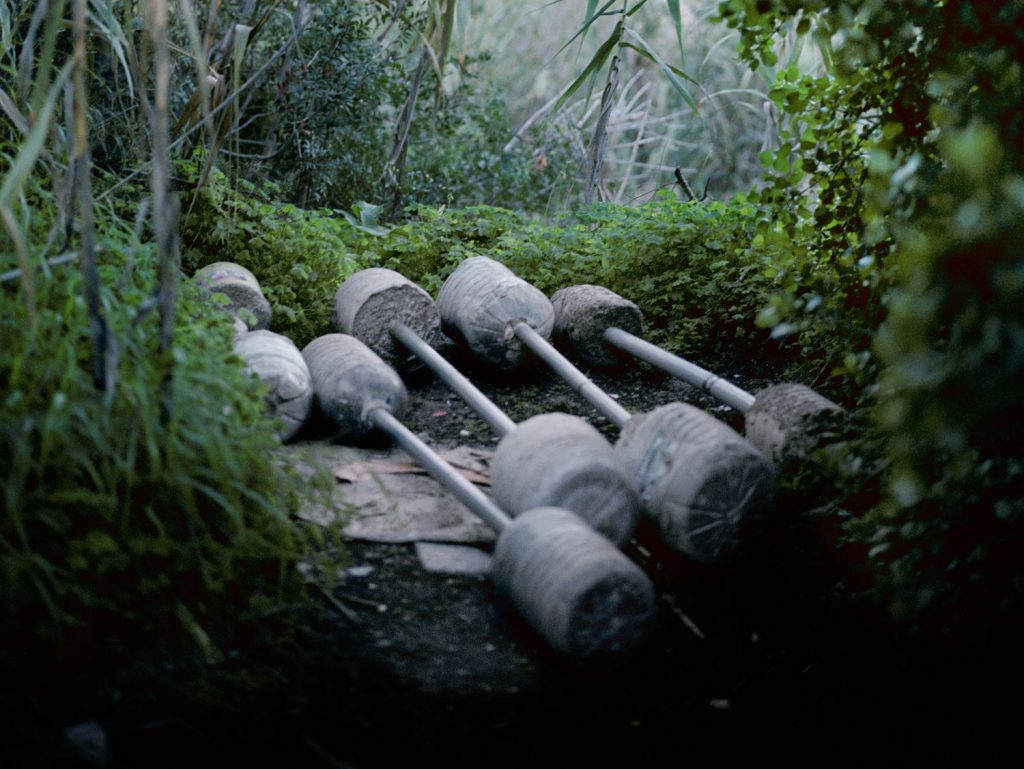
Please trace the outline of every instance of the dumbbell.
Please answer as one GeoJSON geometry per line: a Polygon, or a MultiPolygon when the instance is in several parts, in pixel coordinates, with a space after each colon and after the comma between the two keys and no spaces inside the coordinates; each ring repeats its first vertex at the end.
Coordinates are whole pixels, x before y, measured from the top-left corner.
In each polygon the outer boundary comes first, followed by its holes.
{"type": "Polygon", "coordinates": [[[270,324],[272,315],[270,303],[263,294],[257,278],[246,268],[232,262],[216,262],[205,266],[197,271],[193,277],[194,282],[209,293],[223,293],[230,301],[228,308],[247,328],[242,330],[255,330],[266,329],[270,324]],[[241,310],[251,314],[244,319],[240,318],[241,310]]]}
{"type": "Polygon", "coordinates": [[[615,362],[614,351],[621,350],[705,391],[744,415],[746,438],[777,464],[788,458],[805,456],[816,445],[822,426],[831,425],[845,413],[839,406],[802,384],[786,383],[769,386],[754,395],[685,359],[674,355],[642,339],[642,314],[634,303],[601,286],[579,285],[561,289],[550,297],[555,313],[554,335],[556,343],[590,365],[607,366],[615,362]]]}
{"type": "Polygon", "coordinates": [[[720,561],[743,550],[755,539],[773,505],[776,482],[774,468],[758,450],[727,426],[693,406],[676,402],[635,417],[592,382],[523,318],[552,316],[555,311],[546,297],[502,265],[485,257],[473,257],[460,264],[442,287],[438,301],[443,329],[451,328],[478,356],[488,361],[502,358],[496,351],[504,345],[509,355],[523,353],[518,343],[535,354],[622,431],[615,449],[636,486],[644,513],[653,520],[664,543],[700,562],[720,561]],[[456,311],[460,306],[473,305],[471,293],[488,291],[491,285],[498,294],[488,302],[487,323],[478,322],[472,314],[456,311]],[[515,302],[502,303],[501,296],[515,296],[515,302]]]}
{"type": "Polygon", "coordinates": [[[585,668],[607,667],[640,651],[656,617],[653,584],[637,566],[572,512],[556,507],[538,507],[511,519],[499,506],[457,472],[399,421],[408,399],[399,375],[358,339],[344,334],[328,334],[312,341],[302,350],[312,376],[316,407],[340,438],[358,438],[377,430],[387,435],[498,534],[492,561],[492,575],[497,588],[551,647],[585,668]]]}
{"type": "Polygon", "coordinates": [[[553,506],[571,510],[618,546],[628,541],[636,527],[640,512],[635,490],[610,444],[596,429],[583,420],[567,414],[545,414],[532,417],[517,425],[425,341],[438,337],[440,325],[437,307],[427,292],[393,270],[374,268],[355,273],[339,287],[335,299],[335,323],[338,330],[359,338],[384,359],[406,365],[410,356],[428,366],[477,412],[501,438],[492,463],[491,489],[499,505],[514,516],[536,507],[553,506]]]}
{"type": "Polygon", "coordinates": [[[277,433],[283,442],[290,440],[305,423],[311,411],[313,396],[311,377],[305,360],[293,342],[285,336],[266,330],[257,330],[238,334],[233,341],[233,351],[246,363],[246,369],[269,386],[267,397],[272,413],[283,423],[277,433]]]}

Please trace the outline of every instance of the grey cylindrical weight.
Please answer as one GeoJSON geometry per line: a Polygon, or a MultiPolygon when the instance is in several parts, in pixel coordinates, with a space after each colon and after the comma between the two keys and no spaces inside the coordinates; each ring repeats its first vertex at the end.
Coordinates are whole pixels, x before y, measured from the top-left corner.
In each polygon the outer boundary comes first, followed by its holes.
{"type": "Polygon", "coordinates": [[[231,301],[230,310],[238,315],[240,310],[245,310],[252,314],[253,318],[246,318],[246,324],[253,330],[268,328],[271,320],[271,305],[263,294],[258,281],[252,272],[240,265],[230,262],[216,262],[205,266],[196,272],[193,278],[194,282],[207,291],[221,293],[227,296],[231,301]]]}
{"type": "Polygon", "coordinates": [[[561,288],[550,297],[555,313],[554,342],[569,354],[590,365],[598,367],[610,367],[618,365],[623,361],[620,353],[603,339],[604,330],[610,327],[617,327],[637,336],[642,336],[642,314],[636,304],[601,286],[585,284],[561,288]]]}
{"type": "Polygon", "coordinates": [[[362,342],[351,336],[339,334],[328,334],[313,340],[303,349],[302,354],[310,370],[317,408],[342,438],[360,438],[373,430],[368,414],[375,408],[382,407],[399,418],[406,408],[407,396],[404,385],[398,375],[362,342]]]}
{"type": "Polygon", "coordinates": [[[580,418],[565,414],[552,413],[535,416],[522,422],[500,442],[492,462],[491,490],[498,505],[514,516],[535,507],[561,507],[574,513],[618,546],[629,540],[639,520],[639,505],[632,481],[612,447],[598,431],[580,418]]]}
{"type": "Polygon", "coordinates": [[[460,264],[444,283],[438,297],[437,307],[440,313],[443,330],[454,339],[464,344],[481,360],[498,368],[513,369],[520,367],[528,356],[514,333],[513,324],[518,321],[525,322],[545,338],[550,337],[554,321],[554,311],[547,297],[537,289],[519,278],[505,266],[486,257],[471,257],[460,264]]]}
{"type": "Polygon", "coordinates": [[[277,433],[284,442],[293,437],[306,421],[312,408],[313,396],[311,376],[305,360],[291,339],[264,329],[238,335],[233,342],[234,352],[245,361],[246,368],[269,386],[268,400],[273,412],[284,423],[277,433]]]}
{"type": "Polygon", "coordinates": [[[492,575],[497,586],[550,645],[584,667],[598,668],[638,652],[649,635],[655,614],[655,598],[652,584],[638,567],[573,514],[559,508],[540,508],[525,512],[514,520],[497,540],[492,563],[492,575]]]}
{"type": "Polygon", "coordinates": [[[776,482],[774,471],[767,458],[730,428],[699,409],[683,403],[672,403],[631,419],[620,436],[615,449],[635,481],[644,513],[655,522],[665,544],[699,561],[710,562],[725,559],[744,550],[759,535],[773,504],[776,482]]]}
{"type": "Polygon", "coordinates": [[[342,333],[349,334],[361,340],[390,365],[406,366],[418,360],[395,340],[389,329],[389,324],[394,321],[404,323],[429,345],[436,345],[440,335],[440,318],[434,301],[426,291],[395,271],[381,268],[371,268],[356,273],[341,285],[335,295],[335,328],[342,333]]]}
{"type": "Polygon", "coordinates": [[[845,411],[836,404],[803,385],[790,383],[771,386],[757,393],[754,403],[745,416],[745,430],[747,438],[751,443],[778,465],[791,459],[803,459],[824,440],[835,436],[845,417],[845,411]]]}

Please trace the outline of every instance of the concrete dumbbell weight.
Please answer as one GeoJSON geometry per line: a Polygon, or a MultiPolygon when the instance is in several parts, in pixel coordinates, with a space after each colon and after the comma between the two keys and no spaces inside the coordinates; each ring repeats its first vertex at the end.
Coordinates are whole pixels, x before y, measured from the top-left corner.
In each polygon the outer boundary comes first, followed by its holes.
{"type": "Polygon", "coordinates": [[[498,533],[492,567],[494,583],[529,623],[554,649],[584,668],[607,667],[634,655],[643,647],[655,617],[654,587],[640,569],[569,510],[541,506],[512,519],[488,497],[447,464],[399,421],[407,399],[400,377],[355,337],[335,333],[315,339],[302,351],[311,371],[318,408],[341,437],[361,437],[376,429],[389,436],[456,497],[498,533]]]}
{"type": "Polygon", "coordinates": [[[401,275],[390,270],[372,269],[355,274],[336,293],[336,317],[341,331],[355,335],[383,356],[404,361],[410,354],[430,368],[486,420],[502,438],[492,464],[492,490],[499,505],[515,516],[535,507],[554,506],[571,510],[618,546],[628,541],[639,519],[639,508],[632,482],[622,470],[613,449],[598,431],[583,420],[566,414],[541,414],[516,425],[422,338],[439,328],[438,311],[428,295],[401,275]]]}
{"type": "Polygon", "coordinates": [[[234,339],[233,350],[245,362],[247,370],[269,385],[268,400],[272,413],[280,419],[281,425],[278,434],[282,441],[288,441],[296,434],[309,417],[313,400],[313,391],[310,373],[304,358],[292,341],[286,337],[267,330],[258,330],[239,334],[234,339]]]}
{"type": "Polygon", "coordinates": [[[556,314],[554,337],[574,356],[591,365],[608,365],[617,353],[627,353],[703,390],[744,414],[746,438],[777,464],[791,459],[803,457],[820,443],[822,436],[834,431],[845,414],[840,407],[802,384],[788,383],[774,385],[752,394],[685,359],[674,355],[642,339],[642,322],[640,310],[635,304],[600,286],[578,285],[559,290],[550,298],[556,314]]]}
{"type": "Polygon", "coordinates": [[[486,257],[471,257],[460,264],[444,283],[439,293],[437,304],[443,329],[448,336],[469,348],[477,358],[496,368],[510,370],[520,368],[528,363],[529,358],[516,333],[516,328],[521,325],[531,328],[545,338],[550,336],[554,321],[554,310],[542,292],[520,279],[503,265],[486,257]]]}
{"type": "Polygon", "coordinates": [[[197,271],[193,277],[195,283],[209,293],[220,293],[228,297],[230,301],[228,309],[247,326],[248,330],[268,329],[271,319],[271,305],[262,292],[260,285],[253,273],[240,265],[230,262],[216,262],[205,266],[197,271]]]}
{"type": "MultiPolygon", "coordinates": [[[[525,321],[512,315],[493,319],[491,336],[477,341],[473,351],[485,351],[493,359],[492,349],[513,337],[542,360],[623,432],[615,448],[637,487],[644,513],[655,523],[665,544],[701,562],[719,561],[747,549],[759,534],[773,505],[776,482],[774,470],[765,457],[739,435],[699,409],[683,404],[672,404],[644,415],[633,416],[592,382],[525,321]],[[503,319],[508,333],[496,333],[503,319]]],[[[448,280],[455,279],[462,268],[479,276],[502,275],[502,290],[519,279],[504,267],[499,270],[483,267],[481,256],[461,264],[448,280]]],[[[551,304],[538,290],[534,295],[522,290],[516,296],[529,296],[536,305],[551,304]]],[[[486,282],[482,276],[472,282],[478,291],[486,291],[486,282]]],[[[539,317],[545,316],[543,307],[539,306],[527,314],[539,317]]],[[[459,285],[467,285],[471,282],[463,276],[459,285]]]]}

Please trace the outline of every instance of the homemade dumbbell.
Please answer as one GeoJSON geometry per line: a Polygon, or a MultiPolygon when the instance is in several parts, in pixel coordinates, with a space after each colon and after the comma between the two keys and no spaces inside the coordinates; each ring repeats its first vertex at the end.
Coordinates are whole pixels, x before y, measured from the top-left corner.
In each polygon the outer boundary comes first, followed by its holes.
{"type": "Polygon", "coordinates": [[[376,268],[358,272],[339,287],[335,299],[337,329],[360,339],[386,360],[404,361],[411,355],[428,366],[477,412],[501,438],[492,464],[491,490],[500,506],[514,516],[534,508],[552,506],[571,510],[618,546],[628,541],[639,519],[639,507],[633,483],[623,469],[612,447],[597,430],[580,418],[564,414],[542,414],[517,425],[423,339],[435,337],[439,328],[438,311],[429,294],[395,271],[376,268]]]}
{"type": "Polygon", "coordinates": [[[471,299],[470,292],[487,292],[490,280],[500,288],[499,298],[489,302],[488,324],[476,323],[471,334],[461,327],[461,337],[473,352],[489,360],[502,358],[495,351],[504,346],[511,350],[514,338],[542,360],[615,425],[623,429],[615,449],[636,485],[644,512],[657,524],[662,539],[671,547],[699,561],[718,561],[745,549],[757,535],[774,502],[775,472],[764,456],[730,428],[697,408],[684,404],[671,404],[635,417],[592,382],[537,332],[523,317],[546,317],[544,306],[552,305],[542,293],[525,283],[505,267],[484,257],[474,257],[460,264],[442,288],[438,304],[444,328],[465,326],[465,318],[453,310],[471,299]],[[514,293],[515,302],[501,303],[500,296],[514,293]],[[526,300],[537,307],[523,308],[526,300]]]}
{"type": "Polygon", "coordinates": [[[555,340],[577,357],[591,365],[604,366],[614,361],[614,351],[621,350],[701,389],[744,414],[746,438],[777,464],[789,458],[805,456],[818,443],[820,434],[833,428],[844,412],[840,407],[802,384],[786,383],[770,386],[753,395],[718,376],[641,338],[642,323],[640,310],[635,304],[601,286],[579,285],[558,290],[551,298],[555,313],[555,340]]]}
{"type": "Polygon", "coordinates": [[[249,330],[267,329],[271,320],[271,305],[262,292],[260,285],[253,273],[240,265],[230,262],[214,262],[198,270],[193,277],[194,282],[208,292],[223,293],[230,301],[228,309],[237,317],[246,316],[243,320],[249,330]]]}
{"type": "Polygon", "coordinates": [[[441,484],[498,533],[492,564],[492,575],[497,587],[551,646],[583,667],[605,667],[641,649],[655,617],[654,587],[639,568],[570,511],[554,507],[539,507],[511,519],[488,497],[459,474],[399,421],[407,400],[400,376],[359,340],[344,334],[329,334],[313,340],[302,352],[311,372],[317,408],[342,438],[357,438],[377,429],[386,434],[426,469],[441,484]]]}
{"type": "Polygon", "coordinates": [[[529,360],[515,331],[515,324],[529,327],[545,338],[550,337],[554,322],[554,310],[542,292],[519,278],[503,265],[486,257],[471,257],[460,264],[444,283],[439,293],[437,303],[443,331],[454,340],[464,344],[481,360],[500,369],[515,369],[523,367],[529,360]]]}
{"type": "Polygon", "coordinates": [[[267,330],[257,330],[236,335],[233,344],[233,351],[245,362],[247,370],[255,375],[269,386],[268,402],[272,411],[283,423],[277,434],[283,442],[293,437],[307,420],[312,407],[313,393],[310,373],[304,358],[292,341],[286,337],[267,330]]]}

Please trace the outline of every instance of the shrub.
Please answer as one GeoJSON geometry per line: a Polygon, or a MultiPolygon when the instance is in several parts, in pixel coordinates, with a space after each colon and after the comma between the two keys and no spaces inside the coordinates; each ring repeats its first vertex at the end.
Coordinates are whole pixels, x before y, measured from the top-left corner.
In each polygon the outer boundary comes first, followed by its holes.
{"type": "Polygon", "coordinates": [[[524,216],[502,209],[478,207],[440,212],[420,207],[418,220],[396,227],[382,237],[363,239],[364,259],[395,269],[435,293],[456,264],[473,254],[495,258],[548,294],[563,286],[579,283],[599,283],[636,302],[645,313],[650,338],[682,353],[716,355],[734,346],[750,350],[765,336],[753,327],[753,319],[776,285],[778,269],[770,248],[749,249],[756,221],[752,207],[712,203],[680,202],[665,194],[649,204],[633,208],[601,203],[578,211],[575,219],[565,218],[551,226],[527,220],[524,216]]]}
{"type": "Polygon", "coordinates": [[[854,539],[866,545],[878,579],[878,594],[898,617],[985,646],[1013,636],[1006,628],[1018,628],[1024,585],[1017,566],[1024,543],[1024,442],[1014,426],[1024,415],[1024,234],[1019,223],[1024,212],[1024,127],[1019,106],[1024,94],[1020,41],[1005,33],[1024,22],[1024,10],[1018,2],[937,4],[918,1],[846,0],[837,3],[731,0],[720,4],[721,14],[742,31],[742,50],[753,66],[770,63],[772,35],[787,24],[814,35],[834,64],[824,78],[793,77],[774,97],[793,119],[787,145],[766,160],[779,166],[767,181],[765,232],[810,252],[816,263],[846,266],[830,289],[835,313],[844,309],[844,294],[880,306],[883,292],[887,315],[872,342],[880,366],[861,369],[878,373],[875,420],[885,436],[883,499],[849,528],[854,539]],[[793,179],[794,160],[802,160],[808,179],[793,179]]]}
{"type": "MultiPolygon", "coordinates": [[[[282,197],[307,209],[325,206],[347,210],[354,202],[374,197],[376,179],[386,159],[390,134],[383,109],[390,87],[386,61],[373,39],[368,20],[350,3],[333,0],[312,5],[309,26],[299,37],[292,62],[252,105],[249,112],[267,114],[266,122],[258,121],[244,135],[257,146],[272,152],[272,159],[255,164],[253,178],[267,175],[280,186],[282,197]]],[[[292,32],[290,23],[279,23],[268,31],[273,39],[285,40],[292,32]]]]}
{"type": "MultiPolygon", "coordinates": [[[[300,348],[317,336],[332,331],[333,297],[338,286],[352,273],[365,266],[351,250],[359,234],[342,218],[325,211],[308,211],[274,199],[278,191],[273,185],[256,185],[241,179],[234,189],[221,172],[214,169],[207,184],[193,192],[193,203],[184,208],[181,222],[183,266],[190,274],[202,266],[217,261],[235,261],[253,272],[271,304],[273,313],[272,329],[292,339],[300,348]]],[[[178,163],[186,182],[199,174],[194,160],[178,163]]]]}
{"type": "MultiPolygon", "coordinates": [[[[155,650],[163,650],[164,663],[181,667],[216,659],[257,619],[301,595],[295,562],[306,554],[305,534],[290,520],[300,495],[320,487],[297,479],[277,461],[273,422],[263,413],[263,386],[243,373],[242,363],[231,353],[231,329],[227,314],[214,310],[194,286],[182,285],[172,355],[164,357],[157,352],[158,319],[144,308],[156,279],[155,253],[150,244],[134,242],[130,229],[106,212],[99,219],[103,311],[119,349],[116,383],[104,394],[94,389],[89,372],[89,327],[78,269],[64,265],[36,276],[35,321],[29,320],[20,281],[0,286],[0,459],[4,514],[0,521],[0,573],[4,596],[0,628],[4,667],[27,682],[44,667],[88,660],[90,670],[108,661],[120,668],[153,663],[155,650]],[[169,376],[170,408],[162,396],[169,376]]],[[[33,217],[46,220],[55,210],[52,198],[36,189],[33,217]]]]}
{"type": "MultiPolygon", "coordinates": [[[[544,211],[557,188],[566,185],[574,174],[576,165],[566,133],[553,130],[543,138],[545,146],[535,157],[533,147],[521,141],[514,142],[506,151],[506,145],[514,133],[503,101],[477,73],[482,59],[464,57],[458,64],[450,63],[445,81],[451,83],[450,94],[432,105],[430,98],[421,98],[411,131],[408,163],[403,181],[403,198],[417,205],[460,207],[483,205],[530,211],[544,211]]],[[[438,79],[432,70],[425,80],[425,96],[438,79]]]]}
{"type": "MultiPolygon", "coordinates": [[[[382,49],[377,41],[375,24],[389,24],[390,14],[375,20],[380,10],[332,0],[311,6],[309,22],[296,41],[296,48],[277,78],[249,98],[238,123],[244,127],[232,149],[244,148],[236,165],[250,181],[272,180],[280,186],[276,196],[306,208],[324,207],[348,211],[358,201],[379,199],[383,192],[381,177],[394,141],[394,123],[406,97],[412,76],[400,46],[416,42],[421,34],[413,26],[424,18],[423,8],[402,16],[394,50],[382,49]]],[[[513,133],[503,102],[476,73],[485,57],[462,57],[447,64],[440,81],[432,67],[425,76],[411,126],[401,198],[420,204],[459,206],[485,204],[535,210],[544,208],[556,185],[570,177],[574,168],[567,135],[554,131],[546,138],[542,157],[521,141],[504,150],[513,133]]],[[[282,15],[259,27],[258,43],[249,52],[252,68],[258,68],[293,38],[293,23],[282,15]]]]}

